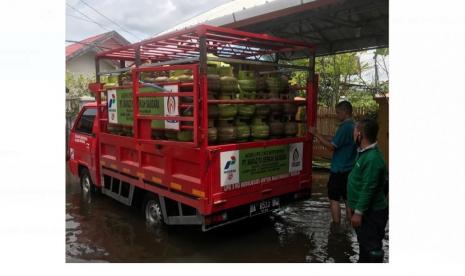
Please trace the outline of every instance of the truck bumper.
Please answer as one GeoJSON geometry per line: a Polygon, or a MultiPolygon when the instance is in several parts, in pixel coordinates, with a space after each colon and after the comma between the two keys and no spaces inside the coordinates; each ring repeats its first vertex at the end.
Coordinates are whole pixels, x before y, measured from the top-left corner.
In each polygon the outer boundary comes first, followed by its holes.
{"type": "Polygon", "coordinates": [[[215,213],[204,217],[204,220],[202,226],[202,231],[207,231],[252,217],[265,214],[270,212],[273,210],[278,209],[293,202],[309,199],[311,196],[311,189],[304,189],[298,191],[278,196],[267,200],[254,202],[215,213]]]}

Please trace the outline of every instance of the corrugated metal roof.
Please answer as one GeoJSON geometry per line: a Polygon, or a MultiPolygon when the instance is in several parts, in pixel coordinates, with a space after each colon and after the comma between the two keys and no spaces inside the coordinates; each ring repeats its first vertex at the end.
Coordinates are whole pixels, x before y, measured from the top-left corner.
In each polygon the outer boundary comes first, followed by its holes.
{"type": "Polygon", "coordinates": [[[388,46],[389,0],[252,0],[236,0],[213,9],[174,27],[162,33],[184,29],[202,23],[217,26],[231,27],[258,33],[266,33],[285,38],[304,41],[316,44],[316,55],[325,55],[388,46]]]}
{"type": "Polygon", "coordinates": [[[66,55],[67,57],[71,55],[77,51],[101,38],[107,34],[109,33],[104,33],[102,34],[96,35],[83,40],[78,43],[76,43],[66,46],[66,55]]]}
{"type": "Polygon", "coordinates": [[[188,28],[202,23],[216,26],[220,26],[231,23],[249,16],[255,16],[264,11],[264,8],[268,9],[276,3],[274,2],[279,2],[277,7],[284,8],[291,6],[302,1],[298,0],[291,1],[265,0],[235,0],[212,9],[204,13],[175,26],[160,33],[156,34],[157,36],[171,32],[188,28]]]}
{"type": "Polygon", "coordinates": [[[128,41],[116,31],[108,32],[93,36],[76,43],[66,46],[66,60],[68,61],[76,57],[84,54],[91,50],[98,52],[107,48],[117,48],[131,43],[128,41]]]}

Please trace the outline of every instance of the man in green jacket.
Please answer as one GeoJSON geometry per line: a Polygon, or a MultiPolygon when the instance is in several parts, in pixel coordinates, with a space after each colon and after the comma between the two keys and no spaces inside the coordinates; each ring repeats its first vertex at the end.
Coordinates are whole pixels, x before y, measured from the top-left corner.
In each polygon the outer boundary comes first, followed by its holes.
{"type": "Polygon", "coordinates": [[[385,229],[388,217],[388,202],[385,194],[386,176],[387,173],[385,163],[377,145],[378,124],[373,120],[365,119],[358,122],[354,130],[354,140],[358,147],[358,154],[355,165],[350,174],[348,180],[348,192],[347,197],[351,215],[351,223],[357,233],[357,237],[359,244],[359,262],[382,262],[384,257],[384,253],[382,249],[382,241],[385,235],[385,229]]]}

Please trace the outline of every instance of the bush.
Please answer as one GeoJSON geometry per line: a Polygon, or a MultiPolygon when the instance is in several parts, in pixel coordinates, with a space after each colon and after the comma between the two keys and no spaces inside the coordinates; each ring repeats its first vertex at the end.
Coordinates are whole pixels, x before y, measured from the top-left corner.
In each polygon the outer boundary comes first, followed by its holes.
{"type": "Polygon", "coordinates": [[[95,77],[86,76],[86,75],[77,74],[69,72],[66,72],[66,87],[68,90],[68,96],[72,97],[91,96],[92,96],[89,90],[88,89],[88,84],[94,82],[95,82],[95,77]]]}

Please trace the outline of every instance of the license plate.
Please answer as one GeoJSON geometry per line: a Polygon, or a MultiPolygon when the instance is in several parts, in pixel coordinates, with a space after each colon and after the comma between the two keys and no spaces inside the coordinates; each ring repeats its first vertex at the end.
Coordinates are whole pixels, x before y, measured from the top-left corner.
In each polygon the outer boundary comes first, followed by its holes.
{"type": "Polygon", "coordinates": [[[250,216],[252,216],[268,212],[274,209],[279,208],[280,203],[279,202],[279,198],[273,198],[271,199],[265,200],[260,202],[254,203],[250,205],[250,216]]]}

